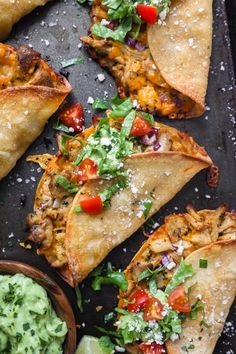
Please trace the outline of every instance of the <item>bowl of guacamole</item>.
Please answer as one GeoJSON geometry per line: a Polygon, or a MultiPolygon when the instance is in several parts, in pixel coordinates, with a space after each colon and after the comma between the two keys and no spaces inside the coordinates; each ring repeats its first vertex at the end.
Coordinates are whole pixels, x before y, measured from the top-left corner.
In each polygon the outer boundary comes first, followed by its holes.
{"type": "Polygon", "coordinates": [[[0,354],[72,354],[75,352],[76,340],[76,330],[73,312],[69,303],[61,288],[45,274],[37,269],[26,264],[12,261],[0,261],[0,354]]]}

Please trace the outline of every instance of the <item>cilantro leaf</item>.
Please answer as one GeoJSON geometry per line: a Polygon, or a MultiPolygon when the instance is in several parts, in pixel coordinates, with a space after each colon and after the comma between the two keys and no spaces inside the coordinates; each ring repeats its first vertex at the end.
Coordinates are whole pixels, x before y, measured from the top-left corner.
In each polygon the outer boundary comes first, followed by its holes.
{"type": "Polygon", "coordinates": [[[185,279],[194,275],[195,274],[195,270],[193,268],[191,264],[188,264],[183,261],[185,260],[181,260],[179,267],[178,266],[177,270],[168,284],[165,290],[165,294],[169,294],[171,290],[172,290],[185,281],[185,279]]]}
{"type": "Polygon", "coordinates": [[[98,109],[105,110],[109,108],[109,102],[105,100],[99,99],[101,98],[96,98],[93,104],[92,103],[92,108],[94,109],[98,109]]]}
{"type": "Polygon", "coordinates": [[[75,290],[77,301],[77,305],[80,311],[83,312],[82,300],[82,296],[81,291],[78,285],[77,287],[76,285],[75,290]]]}
{"type": "Polygon", "coordinates": [[[200,309],[204,309],[205,306],[203,302],[199,300],[197,300],[191,307],[190,317],[193,321],[193,319],[197,319],[198,310],[200,309]]]}
{"type": "Polygon", "coordinates": [[[71,132],[69,127],[68,127],[62,123],[58,120],[57,122],[53,124],[53,128],[57,130],[62,131],[66,133],[70,133],[71,132]]]}
{"type": "Polygon", "coordinates": [[[115,271],[112,268],[111,263],[108,263],[107,268],[107,274],[104,276],[96,276],[92,282],[91,287],[92,285],[93,290],[97,291],[101,290],[102,285],[105,284],[113,284],[118,286],[122,291],[126,291],[128,286],[128,284],[125,276],[123,272],[115,271]]]}
{"type": "Polygon", "coordinates": [[[143,215],[145,219],[147,218],[152,207],[153,202],[149,200],[144,200],[142,204],[144,208],[143,213],[143,215]]]}
{"type": "Polygon", "coordinates": [[[99,340],[99,345],[102,350],[104,354],[111,354],[115,348],[115,344],[112,343],[111,339],[107,336],[102,336],[99,340]]]}
{"type": "Polygon", "coordinates": [[[66,68],[73,65],[82,64],[84,63],[85,59],[83,56],[78,56],[80,57],[73,58],[66,60],[62,61],[61,64],[63,68],[66,68]]]}

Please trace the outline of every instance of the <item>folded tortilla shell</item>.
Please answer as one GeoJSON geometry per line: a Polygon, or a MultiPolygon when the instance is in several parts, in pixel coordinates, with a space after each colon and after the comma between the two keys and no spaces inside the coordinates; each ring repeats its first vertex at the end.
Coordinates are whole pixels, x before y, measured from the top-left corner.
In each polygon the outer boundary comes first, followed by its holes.
{"type": "Polygon", "coordinates": [[[199,314],[197,320],[186,319],[183,324],[183,329],[179,340],[173,342],[168,341],[166,345],[168,354],[175,354],[186,353],[182,348],[186,346],[192,345],[191,354],[209,354],[213,353],[217,341],[223,328],[225,322],[231,306],[236,296],[236,240],[228,241],[217,242],[196,251],[186,258],[186,263],[191,264],[196,271],[195,275],[187,280],[184,285],[186,289],[195,284],[190,293],[190,302],[195,303],[200,293],[201,299],[205,304],[205,322],[210,325],[209,328],[199,326],[202,319],[202,314],[199,314]],[[208,263],[207,268],[199,268],[199,259],[206,259],[208,263]]]}
{"type": "Polygon", "coordinates": [[[164,25],[148,25],[148,41],[151,53],[155,62],[166,82],[172,87],[189,97],[196,103],[191,112],[188,112],[186,118],[202,115],[204,111],[204,105],[208,79],[212,41],[212,0],[199,0],[196,2],[189,0],[173,0],[171,3],[170,13],[168,14],[164,25]]]}
{"type": "Polygon", "coordinates": [[[10,33],[14,24],[18,22],[22,17],[28,14],[36,8],[36,7],[41,6],[46,4],[49,0],[17,0],[13,1],[5,0],[0,0],[0,40],[3,40],[7,38],[7,37],[10,33]]]}
{"type": "MultiPolygon", "coordinates": [[[[57,109],[71,90],[71,86],[66,79],[58,75],[41,59],[39,59],[38,68],[33,78],[29,81],[20,86],[12,86],[0,90],[0,180],[7,175],[32,142],[40,135],[48,119],[57,109]]],[[[1,45],[8,48],[12,51],[12,47],[1,45]]]]}
{"type": "Polygon", "coordinates": [[[149,217],[159,210],[162,206],[172,199],[177,192],[197,173],[211,164],[209,157],[198,157],[189,155],[182,152],[171,151],[167,152],[150,152],[134,155],[127,159],[125,163],[125,170],[129,170],[129,186],[112,197],[111,206],[98,215],[94,216],[83,213],[75,213],[73,210],[75,206],[79,205],[79,200],[87,196],[95,195],[115,182],[113,181],[104,181],[100,183],[96,181],[91,181],[85,184],[75,197],[73,204],[68,216],[65,242],[69,265],[74,279],[75,284],[83,280],[107,255],[111,250],[120,244],[133,234],[144,222],[143,209],[139,202],[150,198],[153,202],[149,217]]]}

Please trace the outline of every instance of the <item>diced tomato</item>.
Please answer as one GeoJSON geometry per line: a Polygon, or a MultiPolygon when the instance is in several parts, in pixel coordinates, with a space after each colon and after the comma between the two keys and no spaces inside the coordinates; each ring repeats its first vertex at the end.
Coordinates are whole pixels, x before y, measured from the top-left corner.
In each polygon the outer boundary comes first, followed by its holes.
{"type": "Polygon", "coordinates": [[[142,136],[151,132],[152,130],[152,126],[143,118],[137,115],[134,121],[133,126],[132,126],[130,134],[133,136],[142,136]]]}
{"type": "Polygon", "coordinates": [[[74,132],[79,132],[83,130],[84,126],[84,114],[82,105],[79,103],[78,103],[66,108],[60,113],[59,118],[61,122],[65,125],[74,129],[74,132]]]}
{"type": "Polygon", "coordinates": [[[160,320],[164,318],[163,314],[162,314],[164,309],[163,306],[160,301],[156,298],[152,297],[153,298],[149,298],[144,307],[144,317],[143,315],[144,320],[148,321],[149,320],[160,320]]]}
{"type": "Polygon", "coordinates": [[[87,158],[82,161],[77,169],[77,180],[80,181],[86,181],[90,179],[95,179],[98,177],[97,170],[97,166],[91,159],[87,158]]]}
{"type": "Polygon", "coordinates": [[[190,312],[191,308],[188,297],[184,290],[184,288],[181,284],[171,291],[168,297],[168,304],[175,310],[181,312],[190,312]]]}
{"type": "Polygon", "coordinates": [[[142,343],[139,345],[139,349],[145,354],[160,354],[165,353],[165,351],[162,345],[158,344],[155,342],[149,344],[147,343],[142,343]]]}
{"type": "Polygon", "coordinates": [[[155,24],[157,20],[158,16],[158,11],[157,7],[144,4],[138,4],[137,7],[137,12],[143,21],[144,21],[150,24],[155,24]]]}
{"type": "Polygon", "coordinates": [[[144,308],[145,305],[149,298],[148,294],[143,290],[138,290],[134,292],[129,299],[128,310],[130,312],[136,312],[144,308]]]}
{"type": "Polygon", "coordinates": [[[103,209],[103,204],[100,196],[98,195],[96,196],[90,197],[82,199],[80,202],[80,206],[85,213],[95,215],[101,213],[103,209]]]}

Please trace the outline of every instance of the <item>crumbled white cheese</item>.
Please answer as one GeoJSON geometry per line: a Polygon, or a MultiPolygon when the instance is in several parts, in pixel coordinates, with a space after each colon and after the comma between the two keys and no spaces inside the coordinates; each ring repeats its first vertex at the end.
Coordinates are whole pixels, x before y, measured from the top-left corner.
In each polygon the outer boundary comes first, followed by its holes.
{"type": "Polygon", "coordinates": [[[111,21],[105,20],[107,19],[102,19],[100,23],[102,23],[100,24],[105,26],[111,23],[109,22],[111,21]]]}
{"type": "Polygon", "coordinates": [[[175,341],[179,339],[179,338],[178,334],[174,333],[170,336],[170,340],[173,341],[175,341]]]}
{"type": "Polygon", "coordinates": [[[87,102],[87,103],[92,104],[94,103],[94,98],[90,96],[89,95],[87,102]]]}
{"type": "Polygon", "coordinates": [[[176,265],[177,264],[173,261],[169,263],[166,265],[167,270],[168,269],[169,270],[173,269],[176,265]]]}
{"type": "Polygon", "coordinates": [[[105,75],[101,73],[97,75],[97,77],[99,82],[103,82],[105,79],[105,75]]]}

